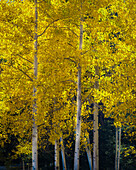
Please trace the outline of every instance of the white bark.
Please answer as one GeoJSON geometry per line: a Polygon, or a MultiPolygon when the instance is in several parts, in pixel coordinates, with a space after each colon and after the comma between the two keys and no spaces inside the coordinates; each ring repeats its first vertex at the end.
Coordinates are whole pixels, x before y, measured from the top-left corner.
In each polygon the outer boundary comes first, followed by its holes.
{"type": "MultiPolygon", "coordinates": [[[[92,170],[93,169],[92,166],[92,161],[91,148],[89,147],[85,144],[85,148],[87,155],[87,157],[89,165],[89,169],[92,170]]],[[[88,143],[90,147],[90,141],[88,136],[87,141],[87,145],[88,143]]]]}
{"type": "MultiPolygon", "coordinates": [[[[38,154],[37,143],[38,135],[37,131],[36,118],[35,120],[37,113],[37,95],[36,97],[37,90],[35,86],[33,88],[33,98],[34,96],[33,105],[33,120],[32,135],[32,170],[38,170],[38,154]]],[[[38,67],[37,56],[37,0],[35,0],[35,30],[34,45],[34,53],[35,51],[34,56],[34,77],[36,81],[37,78],[37,71],[38,67]]]]}
{"type": "Polygon", "coordinates": [[[116,129],[116,148],[115,161],[115,170],[119,170],[120,168],[120,156],[121,142],[121,127],[117,128],[116,129]]]}
{"type": "Polygon", "coordinates": [[[22,163],[23,161],[23,170],[25,170],[25,164],[23,159],[22,163]]]}
{"type": "Polygon", "coordinates": [[[63,170],[67,170],[66,165],[65,152],[63,140],[63,137],[60,137],[61,147],[61,152],[62,158],[63,170]]]}
{"type": "Polygon", "coordinates": [[[116,126],[116,147],[115,160],[115,170],[117,170],[117,160],[118,148],[118,128],[116,126]]]}
{"type": "MultiPolygon", "coordinates": [[[[79,170],[79,154],[80,142],[81,126],[81,68],[79,63],[78,66],[78,74],[77,89],[77,116],[76,131],[76,135],[75,148],[74,163],[74,170],[79,170]]],[[[80,24],[80,42],[79,49],[82,49],[83,37],[83,26],[84,25],[80,24]]]]}
{"type": "MultiPolygon", "coordinates": [[[[95,170],[99,170],[99,138],[98,134],[99,136],[98,131],[98,105],[95,101],[94,104],[94,114],[93,127],[93,131],[94,135],[93,140],[93,169],[95,170]]],[[[95,89],[99,89],[99,85],[98,81],[95,81],[94,87],[95,89]]],[[[98,66],[96,66],[95,69],[95,75],[97,75],[98,77],[99,73],[98,66]]]]}
{"type": "Polygon", "coordinates": [[[57,140],[55,140],[55,170],[59,170],[60,169],[59,162],[59,141],[57,140]]]}

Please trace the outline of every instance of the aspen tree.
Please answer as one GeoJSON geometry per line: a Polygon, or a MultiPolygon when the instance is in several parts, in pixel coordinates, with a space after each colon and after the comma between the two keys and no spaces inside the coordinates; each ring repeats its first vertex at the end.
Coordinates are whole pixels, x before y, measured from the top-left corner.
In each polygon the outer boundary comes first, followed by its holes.
{"type": "MultiPolygon", "coordinates": [[[[79,158],[80,142],[81,126],[81,106],[82,108],[81,103],[81,69],[80,62],[79,60],[78,67],[78,73],[77,88],[77,117],[76,122],[77,120],[76,125],[76,132],[75,147],[74,163],[74,170],[79,170],[79,158]]],[[[82,50],[83,40],[83,27],[82,23],[83,25],[82,16],[81,17],[80,30],[80,38],[79,49],[82,50]]],[[[82,1],[81,3],[81,15],[82,15],[82,1]]]]}
{"type": "MultiPolygon", "coordinates": [[[[94,126],[96,130],[95,134],[96,154],[96,158],[98,155],[98,147],[97,122],[98,104],[100,100],[105,105],[105,116],[114,118],[116,123],[120,122],[124,119],[124,125],[131,127],[135,125],[135,89],[134,85],[135,71],[135,14],[135,2],[131,1],[122,2],[116,1],[83,1],[86,6],[83,10],[83,16],[88,16],[84,23],[84,35],[89,39],[84,39],[83,49],[77,50],[78,38],[79,30],[78,25],[80,21],[79,13],[79,2],[70,0],[66,3],[62,3],[58,0],[40,2],[39,4],[40,14],[38,25],[38,30],[39,34],[38,41],[38,58],[40,62],[38,69],[38,78],[33,80],[32,63],[33,53],[33,36],[34,22],[31,16],[33,15],[31,11],[34,8],[31,2],[27,0],[19,4],[16,0],[11,6],[2,3],[1,20],[0,41],[1,45],[0,52],[7,61],[7,63],[2,65],[3,72],[2,77],[4,89],[4,105],[8,105],[8,109],[4,111],[1,123],[6,126],[10,120],[12,126],[13,134],[19,134],[20,148],[17,153],[28,153],[28,149],[31,144],[29,137],[31,134],[32,114],[30,113],[32,97],[32,89],[33,83],[37,92],[34,92],[36,105],[38,114],[34,116],[39,130],[38,132],[39,140],[42,143],[49,134],[49,142],[53,143],[57,138],[60,139],[60,132],[62,132],[64,138],[73,132],[71,125],[75,120],[74,110],[69,99],[73,96],[68,94],[71,88],[75,90],[76,72],[75,63],[79,63],[78,71],[81,78],[78,81],[78,85],[82,85],[79,82],[83,82],[83,73],[88,69],[92,75],[82,84],[88,88],[88,92],[82,95],[82,100],[88,98],[92,95],[94,98],[94,109],[96,126],[94,126]],[[58,113],[50,114],[53,97],[57,95],[58,101],[55,108],[60,109],[58,113]],[[99,89],[96,85],[92,94],[91,84],[98,82],[98,74],[100,77],[99,89]],[[27,144],[22,140],[27,134],[27,144]],[[84,57],[79,57],[81,61],[78,61],[77,56],[81,56],[81,50],[84,57]],[[54,128],[50,125],[56,125],[60,122],[59,127],[54,128]],[[126,112],[133,113],[127,116],[126,112]],[[94,56],[97,56],[97,64],[94,56]],[[97,73],[97,65],[99,69],[99,73],[97,73]],[[73,113],[69,116],[69,110],[73,113]],[[59,135],[55,135],[55,129],[59,135]],[[83,69],[80,75],[80,68],[83,69]],[[132,121],[132,125],[128,124],[132,121]],[[118,48],[111,47],[112,45],[118,48]],[[71,83],[68,87],[68,82],[71,83]],[[17,114],[13,116],[14,112],[17,114]],[[93,50],[95,47],[96,51],[93,50]],[[66,133],[68,130],[69,134],[66,133]],[[114,36],[113,38],[108,38],[114,36]]],[[[78,90],[79,95],[78,100],[79,126],[77,127],[78,133],[78,144],[76,147],[79,154],[81,112],[79,107],[81,103],[81,95],[78,90]]],[[[79,156],[77,156],[78,161],[74,161],[78,164],[79,156]]],[[[7,130],[3,129],[3,134],[7,130]]],[[[86,123],[87,127],[91,125],[86,123]]],[[[98,167],[98,158],[96,164],[98,167]]],[[[80,26],[80,33],[82,30],[80,26]]],[[[85,115],[91,114],[89,112],[85,115]]],[[[84,112],[82,116],[86,114],[84,112]]]]}
{"type": "Polygon", "coordinates": [[[116,138],[116,142],[115,147],[116,145],[115,152],[115,170],[117,170],[117,166],[118,166],[117,162],[118,148],[118,128],[116,126],[116,136],[115,134],[116,138]]]}
{"type": "Polygon", "coordinates": [[[55,140],[55,170],[59,170],[60,169],[60,165],[59,154],[59,141],[57,140],[55,140]]]}
{"type": "Polygon", "coordinates": [[[115,161],[115,170],[119,170],[120,168],[120,156],[121,142],[121,127],[117,128],[119,127],[116,127],[116,148],[115,161]]]}
{"type": "MultiPolygon", "coordinates": [[[[32,49],[31,48],[30,41],[31,37],[25,29],[29,28],[30,31],[31,29],[33,24],[33,20],[28,17],[30,13],[31,14],[33,15],[32,8],[31,10],[32,4],[30,3],[31,4],[26,3],[24,4],[16,2],[16,1],[11,3],[11,2],[2,1],[1,4],[1,9],[2,7],[1,14],[2,12],[1,23],[2,27],[5,31],[3,33],[3,39],[0,43],[1,43],[1,53],[6,61],[6,62],[3,66],[3,71],[2,80],[4,88],[8,97],[8,101],[7,99],[6,102],[11,110],[9,112],[5,112],[7,121],[7,123],[5,122],[5,128],[10,129],[10,133],[8,129],[8,133],[12,134],[16,136],[18,135],[18,141],[20,141],[20,137],[25,136],[24,138],[28,135],[26,134],[25,133],[26,128],[30,133],[31,129],[31,125],[30,112],[27,106],[31,107],[30,101],[30,97],[32,94],[32,80],[30,68],[32,63],[26,56],[26,52],[28,55],[28,48],[32,49]],[[22,15],[21,9],[28,9],[29,13],[25,13],[25,17],[30,19],[29,21],[32,22],[32,26],[28,26],[25,21],[24,23],[23,17],[19,17],[22,15]],[[10,123],[7,127],[7,124],[9,120],[10,120],[10,123]],[[17,7],[19,9],[16,11],[17,7]],[[30,127],[27,129],[28,125],[30,127]],[[30,71],[28,74],[28,70],[30,71]]],[[[26,155],[29,151],[26,148],[26,155]]],[[[23,146],[21,150],[25,150],[23,146]]],[[[24,146],[26,144],[25,140],[24,142],[24,146]]],[[[2,37],[2,31],[0,34],[2,37]]],[[[20,144],[21,146],[21,141],[20,144]]]]}
{"type": "Polygon", "coordinates": [[[115,170],[119,170],[120,168],[120,156],[121,142],[121,127],[116,127],[116,143],[115,147],[116,145],[115,152],[115,170]]]}
{"type": "MultiPolygon", "coordinates": [[[[36,104],[37,98],[37,93],[36,95],[37,91],[36,87],[34,84],[33,91],[34,100],[33,103],[33,120],[32,135],[32,169],[34,170],[38,170],[38,131],[36,123],[37,113],[37,102],[36,104]]],[[[34,45],[34,79],[37,80],[38,68],[37,49],[38,51],[37,42],[38,44],[37,39],[38,41],[37,32],[37,27],[38,19],[37,4],[37,0],[35,0],[35,30],[34,45]]]]}
{"type": "Polygon", "coordinates": [[[83,142],[84,140],[84,145],[86,152],[89,165],[89,169],[92,170],[93,168],[92,161],[92,157],[90,143],[89,134],[84,134],[83,138],[84,136],[83,142]]]}
{"type": "MultiPolygon", "coordinates": [[[[90,170],[94,169],[93,168],[92,159],[91,148],[86,146],[85,149],[86,149],[88,161],[90,170]]],[[[88,136],[87,141],[90,146],[90,140],[88,136]]]]}
{"type": "Polygon", "coordinates": [[[67,170],[66,165],[65,151],[64,146],[63,137],[60,137],[61,148],[62,162],[63,166],[63,170],[67,170]]]}
{"type": "MultiPolygon", "coordinates": [[[[99,170],[99,141],[98,126],[98,115],[99,117],[98,112],[98,104],[96,101],[94,104],[94,112],[93,127],[93,135],[94,133],[93,140],[93,169],[95,170],[99,170]]],[[[98,80],[96,80],[94,86],[95,89],[99,89],[99,85],[98,80]]],[[[98,66],[96,66],[95,69],[95,75],[97,76],[99,75],[98,66]]]]}

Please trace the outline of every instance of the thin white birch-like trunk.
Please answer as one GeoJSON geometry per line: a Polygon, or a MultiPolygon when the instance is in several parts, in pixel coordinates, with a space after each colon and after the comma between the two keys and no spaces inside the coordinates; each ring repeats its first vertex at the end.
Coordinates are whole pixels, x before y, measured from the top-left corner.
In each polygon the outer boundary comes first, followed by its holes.
{"type": "MultiPolygon", "coordinates": [[[[38,152],[37,143],[38,135],[37,131],[36,118],[35,120],[37,113],[37,89],[34,85],[33,90],[33,98],[34,96],[33,103],[33,119],[32,134],[32,170],[38,170],[38,152]]],[[[37,79],[38,68],[37,55],[37,16],[38,18],[37,11],[37,0],[35,0],[35,30],[34,45],[34,77],[36,81],[37,79]]]]}
{"type": "Polygon", "coordinates": [[[25,170],[25,164],[23,159],[22,163],[23,161],[23,170],[25,170]]]}
{"type": "MultiPolygon", "coordinates": [[[[76,130],[76,134],[75,147],[74,162],[74,170],[79,170],[79,154],[80,142],[81,126],[81,67],[79,62],[78,67],[78,74],[77,89],[77,117],[76,130]]],[[[80,25],[80,40],[79,49],[82,49],[83,39],[83,26],[81,22],[80,25]]],[[[82,23],[82,18],[81,21],[82,23]]]]}
{"type": "Polygon", "coordinates": [[[117,160],[118,164],[118,170],[120,169],[120,155],[121,143],[121,127],[119,127],[119,143],[118,156],[118,162],[117,160]]]}
{"type": "MultiPolygon", "coordinates": [[[[93,170],[99,170],[99,141],[98,126],[98,103],[94,102],[94,113],[93,128],[93,135],[94,133],[93,140],[93,170]]],[[[94,86],[95,89],[99,89],[99,85],[98,81],[99,80],[95,81],[94,86]]],[[[97,75],[98,77],[99,73],[99,69],[97,65],[95,68],[95,75],[97,75]]]]}
{"type": "Polygon", "coordinates": [[[117,164],[118,166],[117,161],[118,149],[118,128],[116,126],[116,146],[115,159],[115,170],[117,170],[117,164]]]}
{"type": "Polygon", "coordinates": [[[87,157],[89,165],[89,169],[92,170],[93,170],[92,163],[92,158],[90,144],[90,140],[88,136],[87,139],[87,145],[88,143],[89,147],[85,144],[85,148],[87,155],[87,157]]]}
{"type": "Polygon", "coordinates": [[[67,170],[66,165],[65,152],[63,140],[63,137],[60,137],[61,148],[62,162],[63,166],[63,170],[67,170]]]}
{"type": "Polygon", "coordinates": [[[59,141],[57,140],[55,140],[55,170],[59,170],[60,169],[59,160],[59,141]]]}
{"type": "Polygon", "coordinates": [[[121,142],[121,127],[117,128],[116,129],[116,148],[115,161],[115,170],[119,170],[120,168],[120,156],[121,142]]]}

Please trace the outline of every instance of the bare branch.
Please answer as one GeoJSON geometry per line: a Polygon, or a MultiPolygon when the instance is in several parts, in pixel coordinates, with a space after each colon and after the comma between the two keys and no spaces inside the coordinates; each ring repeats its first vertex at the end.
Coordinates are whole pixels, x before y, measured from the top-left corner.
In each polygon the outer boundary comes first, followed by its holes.
{"type": "Polygon", "coordinates": [[[14,68],[17,69],[23,73],[25,75],[33,82],[33,79],[27,74],[22,70],[13,66],[14,65],[10,65],[14,68]]]}
{"type": "Polygon", "coordinates": [[[79,37],[73,30],[68,27],[59,27],[61,28],[65,28],[69,30],[78,37],[79,37]]]}
{"type": "Polygon", "coordinates": [[[15,54],[17,55],[21,58],[33,64],[30,60],[27,59],[22,57],[20,54],[15,54]]]}
{"type": "Polygon", "coordinates": [[[68,59],[73,62],[75,63],[75,65],[78,63],[70,58],[65,58],[63,59],[68,59]]]}
{"type": "Polygon", "coordinates": [[[42,32],[39,36],[38,34],[38,37],[43,35],[49,27],[50,25],[59,20],[60,19],[57,19],[55,20],[48,25],[43,32],[43,34],[42,32]]]}
{"type": "Polygon", "coordinates": [[[83,53],[80,55],[83,55],[89,51],[91,50],[88,50],[83,53]]]}
{"type": "Polygon", "coordinates": [[[77,48],[72,45],[73,44],[68,43],[68,45],[69,45],[76,49],[77,48]]]}
{"type": "Polygon", "coordinates": [[[70,30],[70,31],[78,37],[79,37],[73,30],[68,27],[65,27],[53,26],[55,28],[62,28],[70,30]]]}

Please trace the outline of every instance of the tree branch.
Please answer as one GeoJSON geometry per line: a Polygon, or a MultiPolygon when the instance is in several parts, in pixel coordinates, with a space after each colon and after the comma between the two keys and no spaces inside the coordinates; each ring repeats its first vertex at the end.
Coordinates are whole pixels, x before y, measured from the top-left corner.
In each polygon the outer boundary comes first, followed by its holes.
{"type": "Polygon", "coordinates": [[[22,70],[13,66],[14,65],[10,65],[14,68],[17,69],[23,73],[25,75],[33,82],[33,79],[27,74],[22,70]]]}
{"type": "Polygon", "coordinates": [[[89,51],[91,50],[88,50],[83,53],[80,55],[83,55],[89,51]]]}
{"type": "Polygon", "coordinates": [[[59,27],[61,28],[65,28],[69,30],[78,37],[79,37],[73,30],[68,27],[59,27]]]}
{"type": "Polygon", "coordinates": [[[42,33],[36,37],[42,36],[46,31],[49,27],[50,25],[59,20],[60,19],[57,19],[55,20],[48,25],[43,32],[44,33],[42,33]]]}
{"type": "Polygon", "coordinates": [[[75,65],[78,63],[70,58],[65,58],[63,59],[68,59],[75,63],[75,65]]]}
{"type": "Polygon", "coordinates": [[[78,37],[79,37],[75,32],[68,27],[65,27],[53,26],[55,28],[62,28],[70,30],[70,31],[78,37]]]}
{"type": "Polygon", "coordinates": [[[73,44],[68,43],[68,45],[69,45],[76,49],[77,48],[72,45],[73,44]]]}
{"type": "Polygon", "coordinates": [[[31,63],[32,65],[33,63],[27,59],[23,58],[20,54],[15,54],[17,55],[21,58],[31,63]]]}

